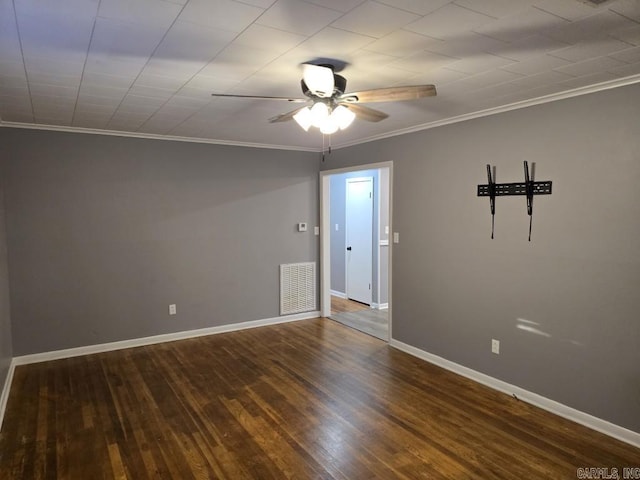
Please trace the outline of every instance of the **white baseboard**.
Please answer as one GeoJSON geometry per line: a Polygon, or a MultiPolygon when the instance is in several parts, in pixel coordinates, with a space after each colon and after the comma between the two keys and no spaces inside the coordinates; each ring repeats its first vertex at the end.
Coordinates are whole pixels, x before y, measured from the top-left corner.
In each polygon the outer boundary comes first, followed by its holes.
{"type": "Polygon", "coordinates": [[[494,389],[516,397],[521,400],[562,417],[637,447],[640,447],[640,434],[596,417],[542,396],[482,373],[417,348],[394,339],[388,343],[393,347],[426,361],[463,376],[494,389]]]}
{"type": "Polygon", "coordinates": [[[346,293],[333,290],[330,290],[330,295],[333,296],[344,299],[348,298],[347,297],[346,293]]]}
{"type": "Polygon", "coordinates": [[[10,363],[7,375],[1,392],[0,393],[0,430],[1,430],[8,399],[13,377],[15,369],[15,363],[13,359],[10,363]]]}
{"type": "Polygon", "coordinates": [[[384,310],[384,309],[388,309],[388,303],[380,303],[382,304],[376,303],[371,303],[370,307],[373,309],[384,310]]]}
{"type": "Polygon", "coordinates": [[[282,316],[258,320],[192,330],[152,336],[101,344],[87,346],[20,356],[14,358],[12,363],[16,365],[23,365],[98,353],[179,340],[235,331],[302,320],[320,317],[320,311],[313,311],[298,314],[282,316]]]}

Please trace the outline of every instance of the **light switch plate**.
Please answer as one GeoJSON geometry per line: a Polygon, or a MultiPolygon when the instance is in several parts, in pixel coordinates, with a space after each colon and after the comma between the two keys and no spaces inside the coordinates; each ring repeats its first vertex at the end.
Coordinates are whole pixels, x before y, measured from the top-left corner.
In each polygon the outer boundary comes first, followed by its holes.
{"type": "Polygon", "coordinates": [[[306,232],[307,230],[307,223],[305,222],[302,222],[298,223],[298,231],[301,232],[306,232]]]}

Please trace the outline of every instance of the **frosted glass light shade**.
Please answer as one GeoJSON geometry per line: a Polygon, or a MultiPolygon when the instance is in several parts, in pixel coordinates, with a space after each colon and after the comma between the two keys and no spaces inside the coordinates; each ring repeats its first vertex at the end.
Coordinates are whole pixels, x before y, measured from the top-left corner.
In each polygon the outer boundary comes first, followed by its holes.
{"type": "Polygon", "coordinates": [[[304,107],[298,112],[293,116],[294,120],[307,132],[312,125],[313,121],[313,115],[309,107],[304,107]]]}
{"type": "Polygon", "coordinates": [[[350,126],[354,120],[356,115],[350,110],[346,107],[342,105],[338,105],[333,111],[331,115],[334,121],[340,129],[343,130],[350,126]]]}
{"type": "Polygon", "coordinates": [[[324,121],[320,124],[320,130],[323,134],[328,135],[332,134],[338,131],[339,127],[334,118],[332,114],[331,116],[326,117],[324,121]]]}
{"type": "Polygon", "coordinates": [[[310,107],[302,107],[292,118],[307,132],[311,126],[319,128],[323,134],[330,135],[340,130],[344,130],[352,123],[356,116],[350,109],[342,105],[339,105],[332,109],[323,101],[317,101],[310,107]]]}
{"type": "Polygon", "coordinates": [[[305,64],[303,67],[303,79],[310,91],[317,96],[328,98],[332,96],[334,87],[334,81],[333,70],[326,67],[309,64],[305,64]]]}
{"type": "Polygon", "coordinates": [[[322,102],[316,102],[311,108],[310,112],[312,116],[312,125],[319,128],[324,120],[329,117],[329,110],[326,104],[322,102]]]}

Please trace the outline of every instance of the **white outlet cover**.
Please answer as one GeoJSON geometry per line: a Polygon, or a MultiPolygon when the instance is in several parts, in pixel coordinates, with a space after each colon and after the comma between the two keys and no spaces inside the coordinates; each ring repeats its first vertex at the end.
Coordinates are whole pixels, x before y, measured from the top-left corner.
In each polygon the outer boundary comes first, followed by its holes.
{"type": "Polygon", "coordinates": [[[398,244],[399,244],[399,234],[398,232],[394,232],[393,235],[393,243],[398,244]]]}
{"type": "Polygon", "coordinates": [[[315,226],[314,229],[314,233],[316,236],[320,234],[320,228],[319,226],[315,226]]]}
{"type": "Polygon", "coordinates": [[[298,223],[298,231],[301,232],[306,232],[307,230],[307,223],[305,222],[302,222],[298,223]]]}
{"type": "Polygon", "coordinates": [[[176,304],[170,304],[169,307],[169,315],[176,315],[177,311],[176,304]]]}
{"type": "Polygon", "coordinates": [[[491,347],[492,349],[492,353],[497,354],[501,353],[500,352],[500,341],[495,339],[492,339],[492,343],[491,347]]]}

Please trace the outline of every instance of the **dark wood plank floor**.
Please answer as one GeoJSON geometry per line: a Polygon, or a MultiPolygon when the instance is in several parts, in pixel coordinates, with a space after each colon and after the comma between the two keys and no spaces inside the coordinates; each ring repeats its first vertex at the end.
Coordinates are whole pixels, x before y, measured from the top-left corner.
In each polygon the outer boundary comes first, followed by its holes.
{"type": "Polygon", "coordinates": [[[414,478],[473,479],[575,478],[578,467],[611,467],[640,466],[640,450],[560,418],[397,351],[381,341],[326,319],[318,319],[18,367],[15,374],[0,440],[0,479],[103,479],[318,478],[325,479],[414,478]]]}
{"type": "Polygon", "coordinates": [[[331,295],[331,313],[341,313],[354,312],[368,310],[372,307],[368,305],[345,298],[338,297],[331,295]]]}

